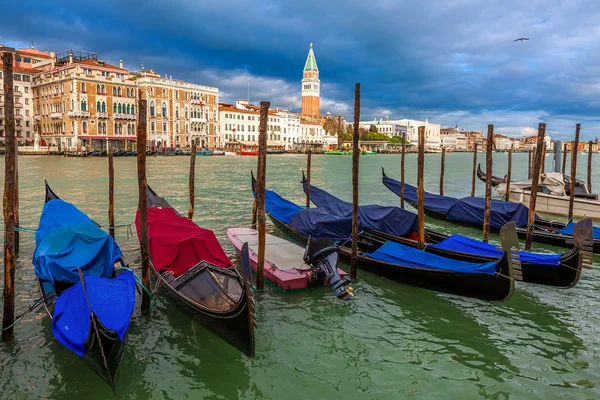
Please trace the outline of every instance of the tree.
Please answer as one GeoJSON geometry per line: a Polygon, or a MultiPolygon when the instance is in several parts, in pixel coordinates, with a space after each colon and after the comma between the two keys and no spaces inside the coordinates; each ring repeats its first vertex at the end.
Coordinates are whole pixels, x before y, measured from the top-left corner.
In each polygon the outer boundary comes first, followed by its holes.
{"type": "Polygon", "coordinates": [[[377,133],[378,131],[376,126],[372,124],[371,124],[369,128],[369,132],[373,132],[377,133]]]}
{"type": "Polygon", "coordinates": [[[334,118],[328,117],[330,118],[327,118],[323,125],[324,130],[330,135],[333,136],[337,133],[338,133],[338,124],[336,119],[334,118]]]}

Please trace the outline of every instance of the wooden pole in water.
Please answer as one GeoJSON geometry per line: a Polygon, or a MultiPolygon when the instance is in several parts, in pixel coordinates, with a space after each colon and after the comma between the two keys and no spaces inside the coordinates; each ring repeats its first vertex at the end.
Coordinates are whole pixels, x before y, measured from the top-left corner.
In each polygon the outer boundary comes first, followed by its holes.
{"type": "Polygon", "coordinates": [[[581,124],[576,124],[575,140],[572,147],[571,168],[571,177],[569,205],[569,211],[568,213],[569,221],[573,221],[573,213],[574,199],[576,178],[577,156],[578,147],[579,143],[579,137],[581,124]]]}
{"type": "Polygon", "coordinates": [[[358,227],[359,223],[358,218],[358,204],[359,200],[358,195],[359,155],[360,156],[359,140],[360,108],[360,83],[356,83],[355,88],[354,119],[353,145],[352,164],[352,201],[353,205],[352,214],[352,237],[351,260],[350,267],[351,265],[351,278],[356,278],[357,273],[358,255],[358,227]]]}
{"type": "Polygon", "coordinates": [[[15,251],[15,230],[16,222],[15,218],[16,164],[17,151],[15,140],[15,128],[13,87],[13,58],[14,48],[0,47],[0,51],[3,67],[5,130],[5,176],[3,200],[4,232],[4,276],[2,336],[3,340],[7,340],[13,335],[13,328],[6,329],[14,323],[14,300],[15,264],[16,260],[15,251]]]}
{"type": "Polygon", "coordinates": [[[567,147],[567,143],[563,143],[562,145],[563,149],[562,169],[562,174],[564,175],[566,170],[566,166],[567,150],[566,152],[567,147]]]}
{"type": "Polygon", "coordinates": [[[418,199],[417,197],[418,209],[418,248],[422,250],[424,247],[425,240],[424,231],[424,162],[425,128],[424,126],[418,126],[418,162],[417,191],[418,199]]]}
{"type": "Polygon", "coordinates": [[[533,150],[530,149],[528,152],[528,179],[532,179],[532,171],[531,166],[532,168],[532,162],[533,150]]]}
{"type": "Polygon", "coordinates": [[[476,176],[477,160],[477,142],[475,142],[474,147],[473,163],[472,172],[472,184],[471,197],[474,197],[475,195],[476,176]]]}
{"type": "Polygon", "coordinates": [[[402,142],[401,163],[401,176],[400,197],[400,204],[401,208],[404,208],[404,194],[405,172],[405,161],[406,139],[406,132],[402,132],[402,142]]]}
{"type": "Polygon", "coordinates": [[[545,173],[545,167],[546,145],[544,141],[544,144],[542,148],[541,168],[541,172],[542,174],[545,173]]]}
{"type": "Polygon", "coordinates": [[[259,165],[260,169],[257,170],[257,191],[256,195],[257,209],[258,239],[257,283],[257,290],[263,290],[264,286],[264,270],[265,256],[266,234],[265,200],[266,194],[266,159],[267,137],[268,112],[271,103],[267,101],[260,102],[260,113],[259,136],[258,151],[259,165]]]}
{"type": "Polygon", "coordinates": [[[149,249],[148,226],[147,201],[146,157],[146,153],[147,133],[147,100],[140,99],[138,107],[137,153],[138,186],[139,194],[138,201],[140,241],[141,264],[142,272],[142,284],[147,290],[142,290],[142,311],[149,311],[150,307],[150,298],[147,291],[150,291],[150,268],[149,249]]]}
{"type": "Polygon", "coordinates": [[[440,195],[443,196],[444,177],[445,165],[445,148],[446,147],[442,146],[441,161],[440,181],[440,195]]]}
{"type": "Polygon", "coordinates": [[[588,159],[587,178],[588,190],[589,190],[591,194],[592,186],[592,150],[593,142],[589,140],[588,145],[588,159]]]}
{"type": "Polygon", "coordinates": [[[506,182],[506,195],[505,199],[506,201],[510,201],[510,186],[512,171],[512,145],[508,152],[508,168],[506,182]]]}
{"type": "MultiPolygon", "coordinates": [[[[14,202],[14,209],[15,227],[18,228],[20,225],[19,216],[20,212],[19,201],[19,190],[18,167],[18,143],[16,143],[15,158],[14,157],[15,163],[15,179],[14,202]]],[[[15,257],[18,257],[19,253],[20,243],[20,234],[18,230],[15,230],[15,257]]]]}
{"type": "Polygon", "coordinates": [[[108,146],[108,173],[109,185],[108,189],[109,199],[108,218],[109,226],[109,233],[114,240],[115,237],[115,232],[114,228],[115,224],[114,211],[114,163],[112,147],[112,142],[108,146]]]}
{"type": "Polygon", "coordinates": [[[192,140],[191,145],[190,169],[189,174],[189,200],[190,204],[189,205],[188,217],[191,221],[194,213],[195,197],[195,172],[196,152],[197,146],[195,140],[192,140]]]}
{"type": "Polygon", "coordinates": [[[488,132],[486,146],[486,170],[485,193],[484,213],[483,236],[483,241],[487,243],[489,238],[490,231],[491,213],[492,179],[491,180],[492,172],[492,156],[493,134],[494,129],[493,125],[488,125],[488,132]]]}
{"type": "Polygon", "coordinates": [[[530,250],[533,238],[535,217],[535,213],[536,201],[539,184],[539,178],[540,174],[543,150],[546,127],[546,123],[540,123],[538,129],[538,133],[536,150],[535,152],[536,158],[533,163],[532,184],[530,195],[530,199],[528,219],[526,238],[525,246],[525,250],[530,250]]]}
{"type": "Polygon", "coordinates": [[[306,185],[306,207],[309,208],[310,206],[310,187],[311,167],[311,159],[312,153],[311,149],[308,150],[307,159],[307,164],[306,185]]]}

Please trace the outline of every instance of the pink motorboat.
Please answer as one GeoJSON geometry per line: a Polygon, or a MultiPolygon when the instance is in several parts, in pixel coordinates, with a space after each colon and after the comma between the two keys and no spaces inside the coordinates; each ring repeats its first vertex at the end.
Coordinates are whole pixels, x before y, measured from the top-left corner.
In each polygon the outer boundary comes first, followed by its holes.
{"type": "MultiPolygon", "coordinates": [[[[279,287],[285,290],[301,289],[322,286],[329,283],[321,271],[310,266],[304,261],[305,251],[303,247],[276,236],[266,234],[266,248],[264,271],[265,278],[279,287]]],[[[231,228],[227,230],[228,237],[239,253],[244,243],[248,243],[251,268],[256,272],[258,261],[258,231],[250,228],[231,228]]],[[[337,273],[341,279],[340,286],[348,283],[343,279],[347,274],[342,270],[337,268],[337,273]]],[[[344,298],[348,295],[352,295],[352,288],[348,287],[338,292],[344,294],[344,298]]]]}

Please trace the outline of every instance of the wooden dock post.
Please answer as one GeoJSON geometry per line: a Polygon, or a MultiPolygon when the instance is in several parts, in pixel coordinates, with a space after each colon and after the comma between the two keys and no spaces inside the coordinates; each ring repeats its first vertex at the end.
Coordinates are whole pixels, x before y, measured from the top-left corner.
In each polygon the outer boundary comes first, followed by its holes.
{"type": "Polygon", "coordinates": [[[15,265],[16,261],[15,248],[15,236],[16,217],[15,213],[16,199],[15,195],[16,189],[16,164],[17,150],[15,140],[15,128],[13,87],[13,60],[14,48],[0,47],[0,52],[3,65],[3,75],[5,126],[5,175],[3,201],[4,231],[4,275],[2,337],[6,341],[13,335],[14,312],[15,282],[15,265]]]}
{"type": "Polygon", "coordinates": [[[401,208],[404,208],[404,194],[405,172],[405,161],[406,139],[406,132],[402,132],[402,141],[401,162],[401,176],[400,197],[400,204],[401,208]]]}
{"type": "Polygon", "coordinates": [[[530,250],[533,238],[535,217],[535,211],[537,194],[539,185],[539,181],[542,159],[545,133],[546,129],[546,123],[540,123],[538,129],[538,133],[536,150],[535,152],[536,158],[533,163],[532,184],[530,195],[530,201],[529,208],[527,229],[525,246],[525,250],[530,250]]]}
{"type": "Polygon", "coordinates": [[[510,201],[510,185],[512,173],[512,145],[508,152],[508,168],[506,182],[506,192],[505,201],[510,201]]]}
{"type": "Polygon", "coordinates": [[[425,242],[424,229],[424,158],[425,136],[425,126],[418,126],[418,169],[417,182],[418,228],[418,248],[422,250],[424,249],[425,242]]]}
{"type": "Polygon", "coordinates": [[[491,218],[491,208],[492,186],[492,152],[494,125],[488,125],[488,130],[486,146],[486,170],[485,193],[484,212],[483,235],[483,241],[487,243],[489,239],[491,218]]]}
{"type": "Polygon", "coordinates": [[[189,199],[190,205],[189,203],[188,219],[192,220],[193,219],[195,200],[195,172],[196,152],[197,146],[195,140],[192,140],[191,143],[190,171],[189,172],[189,199]]]}
{"type": "Polygon", "coordinates": [[[440,180],[439,188],[440,192],[440,194],[442,197],[444,192],[443,190],[444,182],[445,162],[445,148],[446,147],[442,146],[441,161],[440,180]]]}
{"type": "Polygon", "coordinates": [[[528,179],[532,179],[532,164],[533,150],[529,150],[528,153],[528,179]]]}
{"type": "Polygon", "coordinates": [[[359,195],[358,187],[359,163],[360,152],[359,143],[360,105],[360,83],[356,83],[355,88],[354,119],[352,166],[352,201],[353,205],[352,214],[352,237],[351,260],[350,266],[351,270],[350,275],[352,279],[356,278],[357,273],[358,255],[358,227],[359,223],[358,218],[359,207],[358,209],[359,195]]]}
{"type": "MultiPolygon", "coordinates": [[[[20,220],[19,213],[20,215],[19,196],[18,161],[18,143],[15,144],[16,147],[14,161],[15,159],[15,179],[14,202],[14,209],[15,227],[18,228],[20,225],[20,220]]],[[[15,232],[15,248],[14,252],[16,258],[19,254],[20,242],[20,232],[17,230],[15,232]]]]}
{"type": "Polygon", "coordinates": [[[593,142],[589,140],[588,145],[588,158],[587,177],[587,181],[588,189],[591,194],[592,186],[592,150],[593,142]]]}
{"type": "Polygon", "coordinates": [[[108,189],[109,201],[108,213],[109,233],[114,240],[115,236],[115,232],[114,225],[115,227],[114,208],[114,160],[113,156],[112,143],[108,143],[108,173],[109,185],[108,189]]]}
{"type": "Polygon", "coordinates": [[[564,175],[566,171],[566,166],[567,150],[566,152],[567,147],[567,143],[562,143],[563,156],[562,163],[562,174],[564,175]]]}
{"type": "Polygon", "coordinates": [[[572,146],[571,167],[570,176],[571,176],[569,205],[569,209],[568,214],[569,221],[573,221],[573,213],[574,199],[576,178],[577,160],[577,153],[578,149],[579,141],[580,130],[581,124],[576,124],[575,140],[572,146]]]}
{"type": "Polygon", "coordinates": [[[147,100],[139,99],[138,110],[137,146],[138,150],[137,155],[138,186],[139,194],[138,200],[140,243],[142,278],[142,284],[147,290],[142,290],[142,303],[141,307],[142,311],[149,311],[150,307],[150,298],[148,292],[151,290],[150,285],[150,270],[149,249],[148,226],[147,199],[146,157],[146,153],[147,133],[147,100]]]}
{"type": "Polygon", "coordinates": [[[256,288],[261,291],[264,289],[264,270],[265,256],[266,234],[265,198],[266,196],[266,159],[267,137],[268,113],[271,102],[265,101],[261,101],[260,106],[259,141],[258,144],[258,158],[259,168],[257,172],[256,198],[257,208],[258,240],[257,280],[256,288]]]}
{"type": "Polygon", "coordinates": [[[310,192],[311,172],[311,159],[312,153],[311,149],[309,149],[307,155],[307,164],[306,185],[306,208],[310,208],[310,192]]]}
{"type": "Polygon", "coordinates": [[[545,173],[546,151],[546,145],[544,141],[544,145],[542,148],[541,168],[541,172],[542,174],[545,173]]]}
{"type": "Polygon", "coordinates": [[[474,197],[475,195],[476,176],[477,160],[477,142],[475,142],[474,147],[473,163],[472,172],[472,184],[471,197],[474,197]]]}

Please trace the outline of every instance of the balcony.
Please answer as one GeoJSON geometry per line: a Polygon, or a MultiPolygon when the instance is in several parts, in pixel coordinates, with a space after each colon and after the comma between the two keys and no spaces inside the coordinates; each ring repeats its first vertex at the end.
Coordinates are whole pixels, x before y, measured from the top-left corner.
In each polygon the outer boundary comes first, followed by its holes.
{"type": "Polygon", "coordinates": [[[136,120],[137,116],[136,114],[115,113],[114,113],[114,115],[113,113],[114,119],[121,119],[132,120],[136,120]]]}
{"type": "Polygon", "coordinates": [[[74,111],[69,111],[68,114],[69,117],[90,117],[90,111],[76,110],[74,111]]]}
{"type": "Polygon", "coordinates": [[[205,118],[196,118],[192,117],[191,119],[190,117],[190,121],[193,123],[206,123],[207,121],[207,119],[205,118]]]}
{"type": "Polygon", "coordinates": [[[21,120],[23,119],[23,115],[21,114],[15,114],[15,119],[17,120],[21,120]]]}
{"type": "Polygon", "coordinates": [[[37,114],[35,115],[34,116],[34,120],[37,121],[41,121],[41,115],[37,114]]]}
{"type": "Polygon", "coordinates": [[[54,113],[50,113],[49,115],[51,119],[62,119],[63,115],[63,113],[61,112],[52,112],[54,113]]]}
{"type": "Polygon", "coordinates": [[[110,116],[108,116],[108,112],[97,112],[97,117],[100,118],[106,119],[110,116]]]}
{"type": "Polygon", "coordinates": [[[17,108],[22,108],[23,106],[23,104],[17,101],[14,102],[14,107],[17,108]]]}
{"type": "Polygon", "coordinates": [[[21,96],[22,96],[22,92],[18,90],[14,90],[13,93],[14,97],[21,96]]]}

